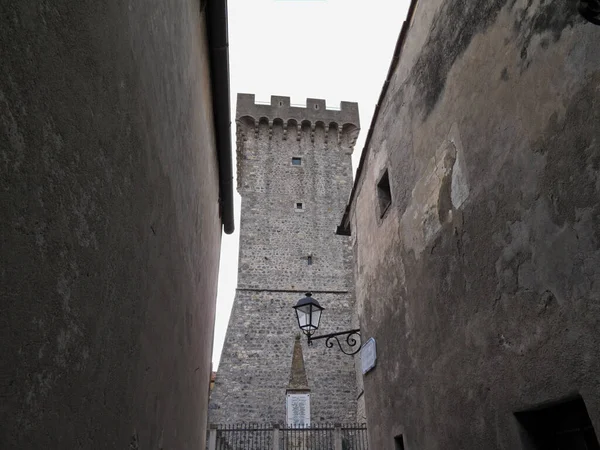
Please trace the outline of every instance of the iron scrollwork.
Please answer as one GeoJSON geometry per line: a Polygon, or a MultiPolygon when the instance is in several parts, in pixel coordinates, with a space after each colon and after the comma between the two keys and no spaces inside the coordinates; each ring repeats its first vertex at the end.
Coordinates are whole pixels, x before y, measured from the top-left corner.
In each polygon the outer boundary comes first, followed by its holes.
{"type": "Polygon", "coordinates": [[[352,330],[319,336],[308,336],[309,345],[312,345],[312,341],[319,339],[326,339],[325,344],[327,348],[332,348],[336,342],[340,350],[343,353],[350,356],[357,354],[360,350],[362,346],[360,331],[359,329],[354,329],[352,330]],[[343,339],[340,341],[340,336],[343,339]],[[341,344],[345,341],[344,345],[341,344]]]}

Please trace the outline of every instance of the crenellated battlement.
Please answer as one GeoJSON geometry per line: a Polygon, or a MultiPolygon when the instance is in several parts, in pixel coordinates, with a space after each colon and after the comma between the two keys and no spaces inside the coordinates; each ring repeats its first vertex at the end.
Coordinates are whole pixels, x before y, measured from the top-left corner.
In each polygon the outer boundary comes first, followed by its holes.
{"type": "Polygon", "coordinates": [[[319,121],[326,123],[334,122],[340,125],[351,124],[358,128],[360,127],[358,108],[358,104],[354,102],[348,102],[342,101],[339,109],[327,109],[326,100],[307,98],[306,107],[292,105],[290,101],[290,97],[280,96],[271,96],[271,104],[256,103],[254,94],[246,94],[240,93],[237,97],[237,103],[236,120],[245,117],[250,117],[258,121],[262,118],[272,121],[279,118],[285,122],[291,119],[298,121],[296,122],[308,121],[312,123],[319,121]]]}
{"type": "Polygon", "coordinates": [[[280,96],[271,96],[271,104],[257,103],[254,94],[238,94],[237,101],[236,121],[238,126],[238,139],[246,140],[249,133],[253,130],[256,138],[261,124],[269,125],[269,138],[273,133],[273,126],[279,124],[283,130],[283,139],[293,136],[296,140],[300,140],[303,128],[309,128],[311,140],[314,141],[315,130],[319,127],[323,128],[325,133],[325,141],[327,142],[330,134],[330,130],[334,130],[337,137],[337,144],[341,144],[344,134],[350,136],[348,146],[353,149],[360,128],[358,103],[342,101],[339,109],[327,109],[326,100],[308,98],[305,106],[291,105],[290,97],[280,96]]]}

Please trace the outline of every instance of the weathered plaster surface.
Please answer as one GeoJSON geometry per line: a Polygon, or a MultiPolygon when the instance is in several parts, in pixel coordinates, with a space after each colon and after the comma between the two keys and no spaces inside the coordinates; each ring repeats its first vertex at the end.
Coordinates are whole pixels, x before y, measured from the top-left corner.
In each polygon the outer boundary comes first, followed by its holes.
{"type": "Polygon", "coordinates": [[[0,277],[2,361],[0,416],[0,446],[4,449],[96,448],[167,449],[199,448],[204,442],[220,233],[218,202],[218,175],[214,142],[205,30],[197,2],[95,2],[87,1],[5,2],[0,7],[0,177],[0,277]]]}
{"type": "Polygon", "coordinates": [[[365,338],[378,338],[378,367],[364,378],[367,417],[372,448],[393,448],[393,436],[403,433],[407,449],[524,448],[513,412],[580,392],[596,429],[600,431],[600,302],[600,164],[598,120],[600,116],[600,29],[580,20],[573,2],[440,0],[419,3],[371,139],[351,212],[355,265],[357,305],[365,338]],[[376,188],[378,177],[387,168],[391,177],[392,207],[383,219],[378,218],[376,188]]]}

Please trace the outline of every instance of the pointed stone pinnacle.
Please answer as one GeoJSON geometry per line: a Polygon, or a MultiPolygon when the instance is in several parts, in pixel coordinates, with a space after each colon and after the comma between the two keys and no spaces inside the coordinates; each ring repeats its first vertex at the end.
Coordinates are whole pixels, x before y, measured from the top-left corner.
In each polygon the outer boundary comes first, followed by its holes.
{"type": "Polygon", "coordinates": [[[299,333],[295,338],[292,360],[290,377],[287,391],[308,391],[309,389],[305,368],[301,343],[299,333]]]}

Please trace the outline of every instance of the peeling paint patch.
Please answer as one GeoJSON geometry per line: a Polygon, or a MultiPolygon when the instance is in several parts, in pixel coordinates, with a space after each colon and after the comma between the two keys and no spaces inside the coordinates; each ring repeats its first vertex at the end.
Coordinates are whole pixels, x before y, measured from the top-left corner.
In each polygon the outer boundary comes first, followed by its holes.
{"type": "Polygon", "coordinates": [[[444,224],[452,221],[453,211],[461,207],[468,197],[469,191],[465,161],[457,126],[454,124],[447,138],[438,149],[436,153],[430,160],[422,177],[418,180],[413,189],[410,202],[401,219],[401,233],[405,248],[413,250],[417,259],[426,246],[435,238],[444,224]]]}
{"type": "Polygon", "coordinates": [[[453,143],[456,153],[455,162],[452,169],[451,195],[452,205],[455,209],[460,208],[467,199],[469,195],[469,185],[464,152],[457,124],[454,124],[450,132],[448,139],[453,143]]]}

